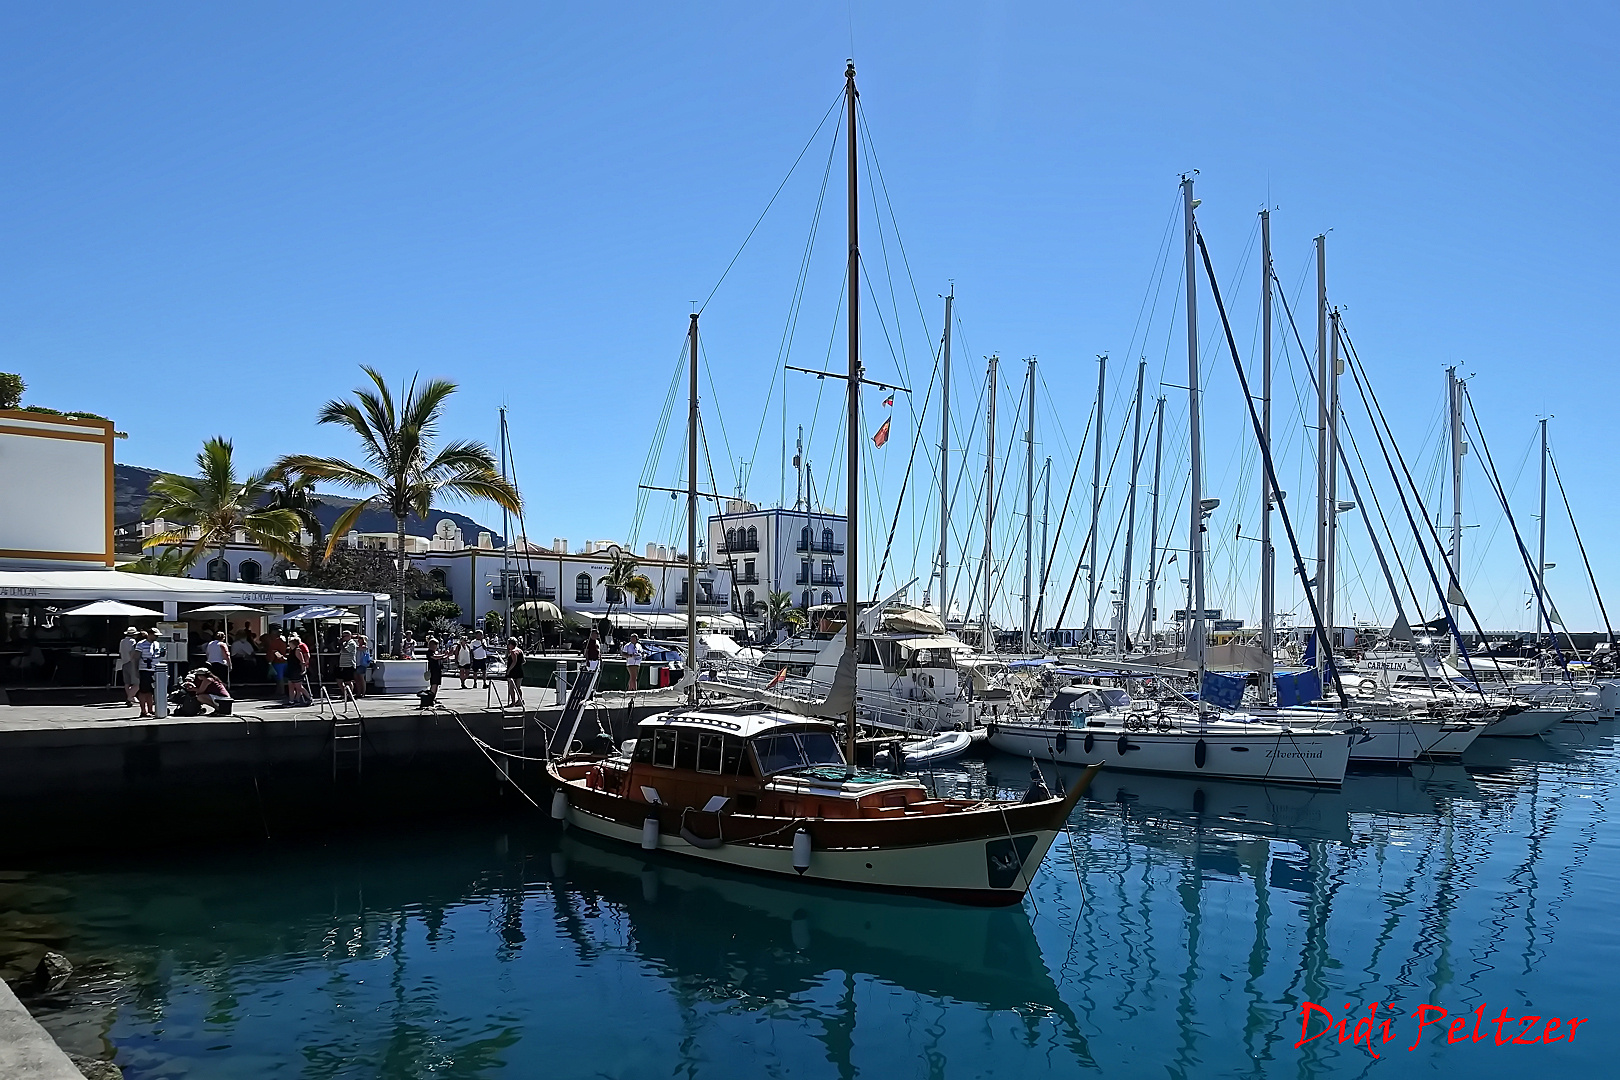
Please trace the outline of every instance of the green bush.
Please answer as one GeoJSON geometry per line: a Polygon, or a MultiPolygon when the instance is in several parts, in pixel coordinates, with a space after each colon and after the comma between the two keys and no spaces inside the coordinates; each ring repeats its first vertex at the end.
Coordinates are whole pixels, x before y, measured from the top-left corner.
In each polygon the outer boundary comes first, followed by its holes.
{"type": "Polygon", "coordinates": [[[462,618],[462,610],[457,603],[447,600],[428,600],[417,605],[412,614],[412,620],[419,632],[424,632],[439,619],[459,624],[462,618]]]}
{"type": "Polygon", "coordinates": [[[20,405],[23,393],[27,386],[19,374],[0,372],[0,409],[17,409],[20,405]]]}

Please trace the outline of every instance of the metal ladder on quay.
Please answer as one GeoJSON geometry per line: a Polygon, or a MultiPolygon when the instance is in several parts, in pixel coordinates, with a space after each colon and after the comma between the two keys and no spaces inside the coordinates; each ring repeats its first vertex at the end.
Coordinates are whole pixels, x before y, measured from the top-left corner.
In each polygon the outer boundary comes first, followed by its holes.
{"type": "Polygon", "coordinates": [[[364,724],[360,715],[343,715],[332,720],[332,775],[334,784],[344,777],[352,777],[357,783],[362,777],[363,763],[364,724]]]}

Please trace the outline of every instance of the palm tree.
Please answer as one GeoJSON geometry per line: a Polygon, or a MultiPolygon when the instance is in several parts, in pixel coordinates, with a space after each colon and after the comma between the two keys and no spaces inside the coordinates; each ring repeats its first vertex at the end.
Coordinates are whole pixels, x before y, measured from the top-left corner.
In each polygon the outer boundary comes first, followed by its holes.
{"type": "Polygon", "coordinates": [[[650,602],[655,590],[651,580],[637,570],[638,560],[616,549],[610,553],[611,563],[608,573],[599,578],[598,584],[606,588],[609,600],[608,617],[612,614],[614,605],[621,602],[624,594],[629,592],[642,604],[650,602]]]}
{"type": "Polygon", "coordinates": [[[338,458],[290,454],[276,463],[276,470],[370,494],[347,510],[332,527],[324,555],[329,558],[339,540],[372,503],[381,503],[396,520],[397,610],[394,621],[396,646],[401,644],[405,621],[406,571],[410,561],[405,549],[405,522],[412,513],[426,519],[436,496],[488,500],[514,513],[521,512],[521,499],[509,482],[498,474],[491,451],[479,441],[454,440],[435,450],[445,402],[458,387],[452,382],[435,378],[418,388],[415,375],[397,403],[380,372],[369,366],[361,366],[373,386],[356,388],[351,399],[335,399],[322,406],[317,421],[347,427],[361,439],[364,463],[357,464],[338,458]]]}
{"type": "Polygon", "coordinates": [[[296,561],[300,555],[297,544],[301,521],[293,511],[263,506],[270,485],[264,472],[237,478],[232,443],[220,435],[207,441],[195,460],[200,475],[195,478],[166,474],[153,481],[142,513],[149,520],[160,518],[181,526],[155,533],[142,544],[146,548],[188,545],[180,569],[191,567],[208,547],[218,547],[223,558],[223,549],[239,528],[249,540],[271,555],[296,561]],[[195,537],[188,535],[193,528],[198,532],[195,537]]]}
{"type": "Polygon", "coordinates": [[[774,591],[769,593],[766,613],[773,630],[784,625],[797,628],[805,619],[805,613],[794,606],[791,591],[774,591]]]}
{"type": "Polygon", "coordinates": [[[323,561],[324,531],[316,511],[320,501],[315,495],[313,478],[294,474],[274,467],[266,473],[269,496],[265,504],[268,508],[290,510],[298,516],[302,531],[310,534],[311,540],[307,557],[309,571],[316,571],[323,561]]]}
{"type": "Polygon", "coordinates": [[[150,552],[131,562],[118,565],[117,569],[125,572],[146,574],[156,576],[180,577],[184,575],[190,564],[186,548],[176,546],[150,552]]]}

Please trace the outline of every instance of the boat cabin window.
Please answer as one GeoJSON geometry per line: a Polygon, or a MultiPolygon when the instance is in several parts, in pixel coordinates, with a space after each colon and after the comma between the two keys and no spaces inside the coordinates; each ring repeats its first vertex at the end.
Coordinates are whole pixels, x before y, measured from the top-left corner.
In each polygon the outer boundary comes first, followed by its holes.
{"type": "Polygon", "coordinates": [[[918,649],[908,650],[910,657],[908,666],[912,668],[938,668],[951,669],[955,667],[953,652],[948,649],[918,649]]]}
{"type": "Polygon", "coordinates": [[[1127,708],[1131,705],[1132,700],[1126,691],[1116,688],[1104,688],[1093,692],[1099,697],[1106,707],[1115,708],[1127,708]]]}
{"type": "Polygon", "coordinates": [[[698,772],[717,773],[722,772],[722,752],[723,736],[718,733],[699,733],[697,737],[697,752],[696,767],[698,772]]]}
{"type": "Polygon", "coordinates": [[[653,764],[665,767],[675,767],[676,757],[677,732],[671,728],[663,728],[654,732],[653,741],[653,764]]]}
{"type": "Polygon", "coordinates": [[[682,769],[695,770],[697,766],[697,744],[700,733],[686,730],[678,730],[677,735],[675,767],[682,769]]]}
{"type": "Polygon", "coordinates": [[[670,727],[662,727],[650,732],[643,731],[637,739],[633,753],[633,762],[669,768],[679,768],[717,775],[753,776],[753,767],[745,752],[746,741],[735,735],[670,727]]]}
{"type": "Polygon", "coordinates": [[[833,734],[821,731],[804,731],[762,736],[752,740],[762,773],[769,775],[791,769],[827,764],[844,765],[844,757],[833,734]]]}
{"type": "Polygon", "coordinates": [[[881,662],[875,643],[870,639],[861,639],[858,644],[858,663],[863,665],[878,666],[881,662]]]}
{"type": "Polygon", "coordinates": [[[900,650],[895,642],[883,640],[874,642],[878,656],[886,672],[895,673],[903,670],[903,665],[900,659],[900,650]]]}

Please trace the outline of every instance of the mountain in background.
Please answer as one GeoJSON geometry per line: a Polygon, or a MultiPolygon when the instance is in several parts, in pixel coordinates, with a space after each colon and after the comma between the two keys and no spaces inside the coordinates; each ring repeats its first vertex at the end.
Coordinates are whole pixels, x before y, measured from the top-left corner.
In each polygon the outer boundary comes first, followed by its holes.
{"type": "MultiPolygon", "coordinates": [[[[131,465],[115,464],[114,522],[121,525],[141,520],[143,507],[151,484],[162,472],[131,465]]],[[[497,546],[502,545],[503,539],[498,529],[480,523],[464,514],[434,508],[426,522],[413,515],[406,520],[406,532],[413,535],[430,536],[439,519],[448,518],[461,528],[464,542],[476,543],[479,532],[490,531],[497,546]]],[[[359,500],[319,493],[316,516],[328,533],[344,511],[359,500]]],[[[361,514],[355,528],[364,533],[394,533],[397,525],[387,509],[369,508],[361,514]]]]}

